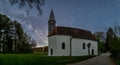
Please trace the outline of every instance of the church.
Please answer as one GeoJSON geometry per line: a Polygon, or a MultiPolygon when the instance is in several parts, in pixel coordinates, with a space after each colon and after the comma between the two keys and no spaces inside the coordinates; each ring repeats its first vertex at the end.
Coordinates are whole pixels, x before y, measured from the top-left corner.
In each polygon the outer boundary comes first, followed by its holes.
{"type": "Polygon", "coordinates": [[[68,27],[60,26],[56,26],[56,22],[53,11],[52,9],[51,11],[48,23],[48,56],[78,56],[93,55],[98,55],[98,43],[96,39],[90,31],[85,30],[76,28],[68,27]]]}

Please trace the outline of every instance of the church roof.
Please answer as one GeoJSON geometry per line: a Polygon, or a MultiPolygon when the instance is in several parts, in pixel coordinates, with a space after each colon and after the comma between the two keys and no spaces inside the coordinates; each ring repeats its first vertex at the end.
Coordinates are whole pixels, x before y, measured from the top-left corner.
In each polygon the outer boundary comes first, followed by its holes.
{"type": "Polygon", "coordinates": [[[50,15],[49,20],[55,20],[54,14],[52,9],[50,15]]]}
{"type": "Polygon", "coordinates": [[[50,33],[48,36],[57,35],[69,35],[73,37],[74,38],[79,38],[91,40],[96,40],[96,39],[92,34],[91,32],[86,30],[74,28],[68,27],[62,27],[58,26],[60,27],[55,27],[53,31],[51,32],[50,33]]]}

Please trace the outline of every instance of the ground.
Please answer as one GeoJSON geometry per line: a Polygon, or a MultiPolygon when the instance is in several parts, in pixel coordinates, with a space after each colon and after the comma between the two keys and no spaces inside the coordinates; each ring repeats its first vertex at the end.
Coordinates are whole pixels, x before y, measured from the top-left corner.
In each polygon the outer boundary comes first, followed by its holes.
{"type": "Polygon", "coordinates": [[[0,65],[64,65],[68,64],[69,65],[115,65],[113,61],[109,56],[111,55],[109,54],[103,54],[99,56],[92,58],[94,56],[81,56],[83,57],[79,56],[72,57],[70,56],[64,56],[60,57],[54,56],[56,57],[48,56],[47,57],[47,53],[33,53],[31,54],[0,54],[0,65]],[[84,60],[87,59],[89,60],[84,60]],[[89,59],[90,58],[92,59],[89,59]],[[78,63],[75,63],[76,62],[78,63]]]}
{"type": "Polygon", "coordinates": [[[59,56],[60,57],[54,56],[55,57],[51,56],[47,56],[47,53],[33,53],[29,54],[0,54],[0,65],[66,65],[66,64],[75,62],[82,61],[89,58],[94,57],[92,56],[81,56],[83,57],[79,56],[72,57],[70,56],[63,56],[61,57],[59,56]]]}
{"type": "Polygon", "coordinates": [[[111,58],[109,57],[110,55],[110,53],[105,53],[103,54],[102,54],[98,56],[84,61],[71,64],[67,64],[70,65],[115,65],[115,64],[111,58]]]}

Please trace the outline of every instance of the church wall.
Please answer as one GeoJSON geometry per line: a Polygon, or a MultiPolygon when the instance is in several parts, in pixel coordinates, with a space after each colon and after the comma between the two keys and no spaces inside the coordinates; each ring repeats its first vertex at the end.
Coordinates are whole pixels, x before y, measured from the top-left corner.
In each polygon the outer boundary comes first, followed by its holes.
{"type": "Polygon", "coordinates": [[[52,56],[69,56],[70,54],[70,36],[60,35],[55,35],[51,37],[50,35],[49,40],[49,51],[48,55],[51,56],[50,54],[50,49],[53,48],[53,55],[52,56]],[[65,49],[62,49],[62,45],[63,41],[65,44],[65,49]]]}
{"type": "Polygon", "coordinates": [[[99,54],[97,53],[98,49],[98,46],[96,41],[89,40],[77,38],[72,38],[72,56],[81,56],[88,55],[88,48],[87,44],[90,43],[91,44],[90,49],[90,55],[92,55],[92,49],[94,49],[94,55],[95,55],[99,54]],[[85,49],[83,49],[83,43],[85,43],[85,49]]]}
{"type": "Polygon", "coordinates": [[[57,43],[56,38],[55,36],[51,36],[49,37],[48,38],[48,43],[49,41],[48,48],[48,56],[54,56],[56,52],[54,49],[58,48],[56,46],[56,41],[57,43]],[[53,49],[53,55],[51,55],[51,49],[53,49]]]}
{"type": "MultiPolygon", "coordinates": [[[[48,55],[51,56],[70,56],[70,36],[66,35],[55,35],[48,37],[49,39],[48,38],[49,44],[49,50],[48,55]],[[63,41],[65,44],[65,49],[62,49],[62,45],[63,41]],[[53,49],[53,55],[51,55],[51,53],[50,49],[53,49]]],[[[98,43],[95,41],[83,39],[77,38],[72,38],[71,43],[71,56],[81,56],[88,55],[88,48],[87,44],[90,43],[91,44],[90,49],[90,55],[92,55],[92,49],[94,49],[94,55],[98,55],[98,43]],[[85,49],[83,49],[83,43],[85,43],[85,49]]]]}
{"type": "Polygon", "coordinates": [[[70,54],[70,36],[65,35],[67,36],[63,35],[56,35],[57,43],[57,50],[55,51],[57,51],[56,55],[59,56],[69,56],[70,54]],[[65,49],[62,49],[62,43],[65,43],[65,49]]]}
{"type": "MultiPolygon", "coordinates": [[[[91,49],[94,49],[94,55],[98,55],[98,42],[96,41],[91,41],[91,43],[93,43],[91,47],[91,49]]],[[[92,53],[91,52],[91,54],[92,54],[92,53]]]]}

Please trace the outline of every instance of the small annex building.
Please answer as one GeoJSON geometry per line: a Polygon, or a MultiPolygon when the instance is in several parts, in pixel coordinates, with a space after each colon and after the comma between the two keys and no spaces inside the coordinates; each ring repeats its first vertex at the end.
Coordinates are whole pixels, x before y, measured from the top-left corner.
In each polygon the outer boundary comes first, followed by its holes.
{"type": "Polygon", "coordinates": [[[68,27],[60,26],[56,26],[56,23],[53,11],[52,9],[51,11],[48,23],[48,56],[77,56],[92,55],[98,55],[98,41],[97,43],[96,39],[90,31],[85,30],[76,28],[68,27]]]}

